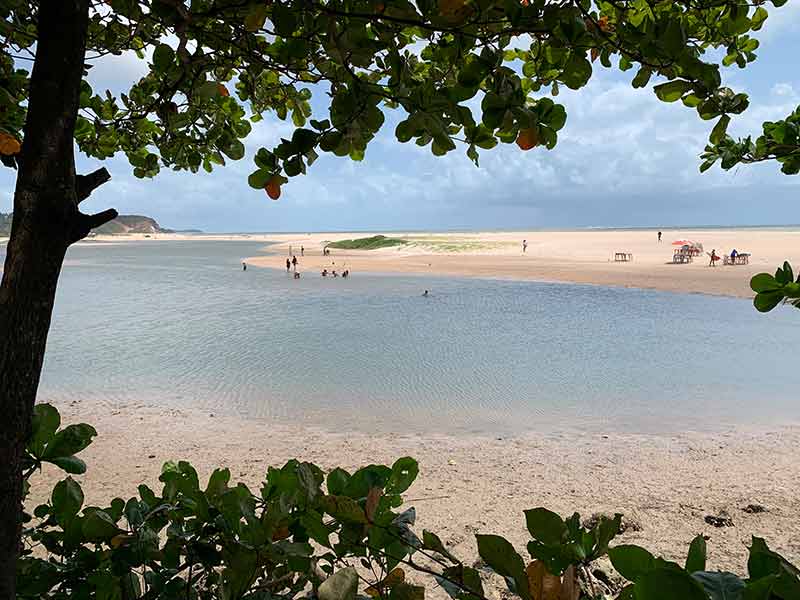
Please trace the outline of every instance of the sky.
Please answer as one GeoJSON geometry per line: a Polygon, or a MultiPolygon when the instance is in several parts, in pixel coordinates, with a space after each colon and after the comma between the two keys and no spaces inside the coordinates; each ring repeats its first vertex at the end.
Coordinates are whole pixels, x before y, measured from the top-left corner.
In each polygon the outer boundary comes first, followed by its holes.
{"type": "MultiPolygon", "coordinates": [[[[577,228],[588,227],[644,227],[800,224],[800,177],[782,175],[777,164],[769,163],[698,173],[699,158],[714,122],[704,122],[682,103],[666,104],[658,101],[650,88],[635,90],[629,85],[636,69],[623,73],[596,65],[595,75],[586,87],[576,92],[564,89],[556,100],[567,107],[568,119],[554,151],[538,148],[522,153],[514,143],[483,152],[477,169],[460,148],[444,157],[434,157],[427,148],[396,142],[393,130],[401,115],[391,114],[361,163],[324,154],[303,176],[292,178],[278,202],[247,186],[247,175],[255,169],[252,157],[259,147],[273,148],[282,137],[290,137],[293,126],[270,115],[256,125],[246,141],[247,156],[209,174],[176,173],[165,169],[154,179],[136,179],[123,154],[104,163],[113,178],[82,204],[82,210],[94,212],[114,207],[121,213],[153,216],[163,227],[223,232],[577,228]]],[[[793,0],[780,9],[770,8],[770,17],[759,35],[758,60],[742,71],[735,66],[723,70],[724,83],[750,96],[750,110],[734,118],[728,132],[734,135],[759,134],[763,121],[781,118],[800,105],[800,74],[795,57],[800,56],[800,0],[793,0]]],[[[122,56],[99,61],[90,72],[93,89],[121,90],[141,76],[145,65],[133,57],[122,56]]],[[[12,210],[14,171],[0,168],[0,213],[12,210]]],[[[85,173],[102,166],[98,160],[77,157],[78,173],[85,173]]],[[[328,116],[317,111],[316,119],[328,116]]]]}

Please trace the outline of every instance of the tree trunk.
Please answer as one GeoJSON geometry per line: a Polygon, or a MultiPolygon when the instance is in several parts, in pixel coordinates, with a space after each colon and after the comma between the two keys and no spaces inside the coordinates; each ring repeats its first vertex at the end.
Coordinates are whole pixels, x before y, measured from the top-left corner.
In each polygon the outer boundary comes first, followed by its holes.
{"type": "Polygon", "coordinates": [[[88,234],[92,218],[79,212],[74,161],[73,140],[84,60],[88,15],[88,0],[42,0],[39,4],[37,49],[31,80],[27,115],[14,199],[14,216],[0,291],[0,600],[13,600],[15,596],[15,572],[20,542],[22,489],[21,456],[30,431],[32,411],[36,396],[59,273],[68,245],[88,234]]]}

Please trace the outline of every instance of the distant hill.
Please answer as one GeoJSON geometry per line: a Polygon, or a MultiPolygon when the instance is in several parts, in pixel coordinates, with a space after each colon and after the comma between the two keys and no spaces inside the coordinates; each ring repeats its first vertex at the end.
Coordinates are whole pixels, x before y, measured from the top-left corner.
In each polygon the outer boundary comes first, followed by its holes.
{"type": "Polygon", "coordinates": [[[104,234],[108,235],[132,233],[173,233],[173,230],[162,228],[153,218],[139,215],[119,215],[117,218],[94,230],[98,234],[104,234]]]}
{"type": "MultiPolygon", "coordinates": [[[[95,233],[108,235],[132,233],[173,233],[173,230],[163,228],[152,218],[146,216],[136,215],[120,215],[115,219],[94,230],[95,233]]],[[[0,213],[0,236],[6,236],[10,235],[12,213],[0,213]]]]}

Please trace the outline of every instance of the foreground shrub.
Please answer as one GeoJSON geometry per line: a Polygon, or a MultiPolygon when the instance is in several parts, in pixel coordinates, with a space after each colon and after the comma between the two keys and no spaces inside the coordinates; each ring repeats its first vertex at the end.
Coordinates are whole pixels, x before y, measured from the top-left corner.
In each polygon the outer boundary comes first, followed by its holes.
{"type": "MultiPolygon", "coordinates": [[[[419,474],[416,460],[406,457],[389,466],[371,464],[351,474],[339,467],[327,473],[310,463],[291,460],[281,468],[269,468],[260,490],[254,492],[242,483],[232,484],[229,469],[216,469],[203,487],[194,468],[187,462],[165,463],[160,478],[161,492],[139,485],[137,496],[126,500],[117,497],[106,507],[86,506],[82,487],[70,476],[54,485],[49,501],[25,514],[24,549],[18,564],[18,598],[84,599],[88,600],[179,599],[262,600],[308,598],[323,600],[353,600],[358,596],[392,600],[424,600],[426,581],[439,586],[456,600],[485,600],[482,574],[453,555],[434,532],[414,533],[415,509],[401,510],[403,495],[419,474]],[[406,572],[415,573],[414,582],[406,580],[406,572]]],[[[684,566],[655,557],[645,549],[630,545],[608,546],[620,531],[621,514],[583,525],[577,512],[566,520],[542,507],[524,512],[531,539],[526,548],[532,560],[523,559],[506,539],[492,535],[476,535],[478,551],[485,565],[504,578],[510,592],[525,600],[573,600],[609,597],[640,600],[800,600],[800,572],[758,538],[753,538],[746,579],[730,573],[706,572],[706,546],[702,536],[692,542],[684,566]],[[592,577],[592,562],[606,555],[627,583],[613,591],[592,577]]],[[[47,461],[75,475],[87,468],[75,455],[89,445],[97,432],[88,424],[71,425],[60,430],[59,412],[51,405],[37,405],[33,434],[27,446],[26,480],[47,461]]]]}

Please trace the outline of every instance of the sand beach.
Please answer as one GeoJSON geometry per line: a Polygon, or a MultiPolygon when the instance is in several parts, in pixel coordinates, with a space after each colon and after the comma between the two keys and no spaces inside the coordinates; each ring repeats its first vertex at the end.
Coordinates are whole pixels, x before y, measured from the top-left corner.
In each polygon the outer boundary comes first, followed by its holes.
{"type": "MultiPolygon", "coordinates": [[[[417,508],[419,529],[432,528],[466,562],[477,560],[474,533],[506,534],[522,553],[528,539],[522,511],[542,505],[568,516],[575,510],[587,517],[597,512],[622,512],[633,526],[618,539],[620,543],[642,544],[656,553],[682,562],[691,539],[701,533],[708,536],[709,568],[744,572],[750,535],[764,536],[774,548],[793,560],[800,560],[800,491],[797,486],[797,449],[800,444],[800,425],[767,430],[739,428],[712,434],[688,432],[667,436],[565,432],[511,437],[375,434],[283,424],[198,411],[177,410],[143,404],[117,407],[111,410],[81,401],[59,406],[64,423],[83,421],[94,424],[100,435],[82,455],[90,468],[80,479],[90,504],[101,505],[117,494],[128,498],[142,482],[155,487],[164,460],[188,459],[198,470],[202,481],[216,467],[230,467],[234,478],[256,490],[269,465],[283,465],[290,457],[311,461],[328,470],[340,466],[351,470],[370,463],[389,464],[401,456],[414,456],[420,463],[420,476],[406,494],[406,505],[417,508]],[[717,528],[705,522],[705,516],[729,515],[734,526],[717,528]],[[756,515],[742,510],[753,503],[767,510],[756,515]]],[[[44,498],[60,474],[46,465],[43,475],[33,478],[33,498],[44,498]]]]}
{"type": "Polygon", "coordinates": [[[755,273],[774,270],[786,260],[796,264],[800,263],[800,230],[761,229],[664,230],[662,243],[657,243],[657,230],[607,230],[450,233],[383,233],[387,236],[408,241],[404,245],[374,250],[331,250],[331,256],[322,256],[322,250],[326,243],[375,235],[380,233],[275,234],[267,237],[278,244],[264,249],[271,255],[247,258],[249,264],[274,268],[285,268],[285,259],[290,250],[300,258],[300,246],[306,249],[299,269],[310,276],[318,276],[323,268],[350,269],[354,274],[360,271],[371,272],[550,281],[655,289],[676,292],[713,294],[740,297],[752,297],[748,282],[755,273]],[[703,243],[704,253],[689,264],[672,264],[673,241],[685,239],[703,243]],[[720,255],[729,253],[733,249],[751,254],[750,264],[710,268],[707,254],[714,249],[720,255]],[[614,262],[615,252],[632,253],[633,262],[614,262]],[[522,241],[527,240],[527,252],[522,251],[522,241]]]}

